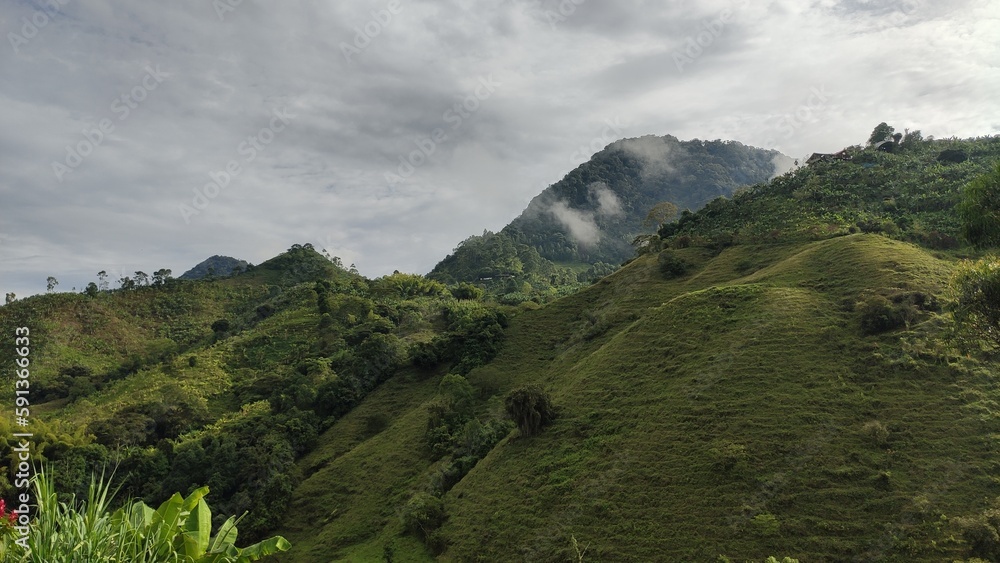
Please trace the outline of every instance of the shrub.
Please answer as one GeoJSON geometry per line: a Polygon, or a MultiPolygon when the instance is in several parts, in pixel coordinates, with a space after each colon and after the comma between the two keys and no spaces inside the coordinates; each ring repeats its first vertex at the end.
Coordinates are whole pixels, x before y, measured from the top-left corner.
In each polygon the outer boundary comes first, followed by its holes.
{"type": "Polygon", "coordinates": [[[403,525],[407,530],[426,542],[432,533],[443,524],[446,517],[443,502],[438,498],[428,493],[422,492],[414,495],[406,504],[401,511],[401,518],[403,525]]]}
{"type": "Polygon", "coordinates": [[[682,276],[688,271],[690,264],[681,258],[672,250],[663,250],[658,256],[658,263],[659,271],[668,279],[682,276]]]}
{"type": "Polygon", "coordinates": [[[768,537],[778,535],[780,528],[780,524],[777,518],[772,513],[762,513],[755,516],[751,519],[751,526],[756,533],[761,536],[768,537]]]}
{"type": "Polygon", "coordinates": [[[904,326],[907,320],[900,306],[896,306],[883,296],[875,295],[866,298],[858,304],[856,308],[860,313],[860,319],[862,332],[867,335],[873,335],[882,333],[904,326]]]}
{"type": "Polygon", "coordinates": [[[956,524],[961,532],[962,537],[969,545],[971,556],[978,557],[991,561],[997,561],[1000,557],[1000,510],[995,506],[975,516],[955,519],[956,524]]]}
{"type": "Polygon", "coordinates": [[[883,447],[887,444],[890,432],[880,421],[869,421],[862,426],[862,431],[876,446],[883,447]]]}
{"type": "Polygon", "coordinates": [[[230,331],[231,327],[230,321],[226,319],[219,319],[212,323],[211,328],[215,333],[224,333],[230,331]]]}
{"type": "Polygon", "coordinates": [[[996,258],[986,258],[977,262],[963,264],[952,283],[957,293],[957,302],[956,319],[966,326],[972,329],[979,335],[1000,344],[1000,261],[996,258]]]}
{"type": "Polygon", "coordinates": [[[548,394],[537,386],[525,386],[511,392],[505,399],[505,408],[507,413],[519,428],[522,436],[531,436],[538,433],[546,425],[554,420],[557,413],[548,394]]]}
{"type": "Polygon", "coordinates": [[[471,283],[463,282],[450,290],[452,295],[457,299],[464,300],[476,300],[480,299],[485,295],[485,291],[481,288],[471,283]]]}

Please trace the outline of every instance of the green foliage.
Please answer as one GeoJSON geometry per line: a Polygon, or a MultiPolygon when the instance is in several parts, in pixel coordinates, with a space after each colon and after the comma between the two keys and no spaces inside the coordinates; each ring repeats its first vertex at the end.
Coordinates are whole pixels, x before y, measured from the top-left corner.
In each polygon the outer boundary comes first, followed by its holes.
{"type": "Polygon", "coordinates": [[[668,249],[660,252],[657,258],[658,267],[661,274],[668,279],[679,277],[684,275],[690,267],[689,263],[678,255],[676,251],[668,249]]]}
{"type": "Polygon", "coordinates": [[[754,516],[750,521],[753,531],[763,537],[769,537],[778,535],[780,528],[780,523],[775,515],[769,513],[762,513],[754,516]]]}
{"type": "Polygon", "coordinates": [[[893,154],[878,152],[871,148],[847,147],[851,160],[819,162],[742,191],[729,200],[713,201],[697,212],[681,214],[676,222],[664,225],[658,232],[668,246],[710,246],[719,248],[734,244],[776,244],[828,239],[860,231],[883,234],[938,249],[959,248],[963,229],[970,238],[988,243],[998,218],[990,216],[989,183],[981,179],[974,184],[979,188],[964,188],[978,177],[993,177],[1000,154],[1000,136],[977,139],[923,140],[893,154]],[[938,158],[943,150],[962,150],[970,156],[962,163],[941,163],[938,158]],[[964,196],[962,213],[954,212],[964,196]]]}
{"type": "Polygon", "coordinates": [[[27,551],[13,545],[9,536],[3,536],[5,561],[41,562],[72,561],[125,561],[134,562],[187,561],[193,563],[247,563],[289,549],[290,544],[280,535],[241,549],[236,546],[238,532],[235,518],[230,517],[212,536],[211,510],[203,497],[209,492],[207,487],[200,488],[185,498],[176,493],[154,510],[141,501],[125,502],[125,506],[111,513],[110,504],[114,495],[108,480],[92,478],[84,501],[78,502],[74,494],[68,502],[60,502],[51,476],[43,469],[33,478],[37,508],[33,515],[27,543],[27,551]]]}
{"type": "Polygon", "coordinates": [[[964,189],[958,211],[962,221],[962,233],[965,239],[975,246],[980,247],[1000,246],[1000,161],[997,161],[992,170],[973,179],[964,189]]]}
{"type": "Polygon", "coordinates": [[[1000,261],[995,257],[988,257],[976,262],[965,262],[958,271],[953,281],[953,286],[957,294],[957,304],[956,317],[960,322],[974,331],[982,338],[1000,344],[1000,261]]]}
{"type": "Polygon", "coordinates": [[[372,282],[372,291],[377,295],[403,298],[445,296],[449,292],[444,284],[432,279],[428,279],[422,276],[413,274],[397,273],[379,278],[372,282]]]}
{"type": "Polygon", "coordinates": [[[659,228],[663,224],[668,222],[674,218],[679,211],[678,206],[670,202],[660,202],[653,206],[648,213],[643,223],[646,226],[659,228]]]}
{"type": "Polygon", "coordinates": [[[441,499],[427,493],[421,492],[411,497],[401,510],[400,517],[405,529],[426,541],[434,531],[438,529],[444,521],[446,517],[443,503],[441,499]]]}
{"type": "Polygon", "coordinates": [[[867,335],[875,335],[902,327],[906,324],[906,317],[902,309],[881,295],[870,295],[856,305],[856,309],[859,313],[862,332],[867,335]]]}
{"type": "Polygon", "coordinates": [[[869,421],[864,424],[862,428],[863,433],[876,447],[884,447],[887,445],[890,433],[884,424],[878,421],[869,421]]]}
{"type": "Polygon", "coordinates": [[[468,282],[462,282],[450,289],[451,293],[456,299],[465,300],[478,300],[483,298],[486,292],[480,287],[468,282]]]}
{"type": "Polygon", "coordinates": [[[875,144],[882,141],[890,138],[896,130],[883,121],[882,123],[875,127],[868,140],[869,145],[875,144]]]}
{"type": "Polygon", "coordinates": [[[980,513],[970,517],[956,518],[955,523],[968,546],[970,556],[992,561],[1000,560],[1000,502],[994,501],[993,505],[980,513]]]}
{"type": "Polygon", "coordinates": [[[662,222],[671,216],[669,206],[655,207],[664,202],[672,202],[678,209],[697,209],[718,196],[731,196],[737,188],[765,181],[773,175],[776,152],[750,147],[734,141],[682,141],[668,135],[661,137],[649,136],[615,142],[593,156],[535,198],[524,212],[501,231],[515,242],[533,247],[545,259],[557,262],[571,262],[619,264],[634,253],[629,242],[648,229],[643,224],[651,209],[655,209],[651,222],[662,222]],[[561,205],[591,219],[602,235],[596,242],[576,240],[562,223],[555,219],[552,210],[561,205]],[[621,213],[608,213],[605,204],[609,193],[614,195],[621,213]],[[670,166],[663,166],[659,158],[669,159],[670,166]]]}
{"type": "Polygon", "coordinates": [[[550,423],[555,419],[557,412],[548,394],[538,386],[529,385],[513,390],[506,396],[504,403],[507,414],[514,422],[520,431],[521,435],[527,437],[532,436],[540,432],[542,428],[550,423]]]}
{"type": "Polygon", "coordinates": [[[212,331],[218,334],[225,333],[231,330],[232,326],[230,320],[222,318],[224,319],[219,319],[213,322],[211,326],[212,331]]]}

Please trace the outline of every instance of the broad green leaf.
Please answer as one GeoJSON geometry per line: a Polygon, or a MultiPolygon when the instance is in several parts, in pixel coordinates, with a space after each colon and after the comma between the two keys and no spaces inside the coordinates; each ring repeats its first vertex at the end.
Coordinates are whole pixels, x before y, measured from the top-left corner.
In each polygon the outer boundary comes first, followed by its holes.
{"type": "Polygon", "coordinates": [[[227,545],[234,545],[237,540],[238,532],[236,525],[236,518],[231,515],[219,529],[216,535],[212,540],[208,549],[209,553],[222,552],[227,545]]]}
{"type": "Polygon", "coordinates": [[[183,510],[188,512],[193,510],[194,508],[199,502],[205,496],[209,493],[209,487],[205,486],[192,492],[184,501],[183,506],[183,510]]]}
{"type": "Polygon", "coordinates": [[[290,543],[281,536],[276,536],[239,550],[240,557],[240,561],[255,561],[265,556],[274,554],[280,551],[287,551],[291,547],[290,543]]]}
{"type": "Polygon", "coordinates": [[[211,511],[205,500],[200,498],[187,517],[184,528],[183,537],[183,545],[184,555],[193,558],[199,558],[203,556],[208,548],[211,530],[211,511]]]}

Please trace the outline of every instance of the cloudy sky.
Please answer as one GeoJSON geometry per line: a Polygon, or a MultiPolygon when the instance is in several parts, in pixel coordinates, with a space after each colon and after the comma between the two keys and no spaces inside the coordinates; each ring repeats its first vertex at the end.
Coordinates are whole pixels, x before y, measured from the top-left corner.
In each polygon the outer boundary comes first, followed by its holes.
{"type": "Polygon", "coordinates": [[[150,2],[118,0],[6,0],[0,4],[0,69],[0,292],[43,293],[47,275],[59,278],[59,290],[81,289],[101,269],[117,276],[169,267],[177,275],[214,253],[260,262],[299,242],[327,249],[372,278],[396,270],[425,273],[465,237],[504,226],[539,192],[616,138],[671,134],[683,139],[733,139],[798,157],[864,142],[880,120],[938,137],[1000,134],[1000,5],[994,0],[720,0],[716,1],[574,0],[214,0],[150,2]]]}

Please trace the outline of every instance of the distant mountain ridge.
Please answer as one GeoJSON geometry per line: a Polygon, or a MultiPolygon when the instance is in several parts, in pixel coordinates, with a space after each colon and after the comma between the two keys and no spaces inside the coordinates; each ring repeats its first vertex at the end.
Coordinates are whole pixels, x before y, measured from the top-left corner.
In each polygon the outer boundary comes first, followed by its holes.
{"type": "MultiPolygon", "coordinates": [[[[655,231],[656,225],[643,225],[649,210],[659,202],[673,202],[680,210],[696,210],[720,196],[731,197],[738,188],[765,182],[792,167],[793,159],[776,151],[751,147],[736,141],[682,141],[671,135],[616,140],[534,198],[523,212],[496,235],[509,240],[489,242],[493,246],[512,246],[521,261],[527,254],[534,263],[533,250],[542,259],[557,263],[618,264],[634,255],[631,241],[638,235],[655,231]]],[[[473,236],[435,267],[432,276],[445,281],[472,281],[499,271],[520,272],[516,263],[510,268],[511,257],[504,257],[504,267],[491,263],[491,253],[484,251],[485,240],[473,236]]],[[[552,267],[544,267],[536,273],[544,275],[552,267]]]]}
{"type": "Polygon", "coordinates": [[[210,275],[226,277],[236,272],[245,270],[250,264],[246,261],[227,256],[215,255],[198,264],[180,276],[179,279],[190,280],[202,279],[210,275]]]}
{"type": "Polygon", "coordinates": [[[631,242],[636,235],[652,230],[642,223],[650,209],[659,202],[670,201],[681,210],[696,210],[719,196],[729,197],[740,187],[762,183],[791,168],[793,160],[777,151],[751,147],[735,141],[681,141],[670,135],[659,137],[650,135],[616,141],[535,197],[522,214],[501,231],[515,240],[535,247],[544,258],[554,261],[610,262],[618,263],[632,256],[631,242]]]}

